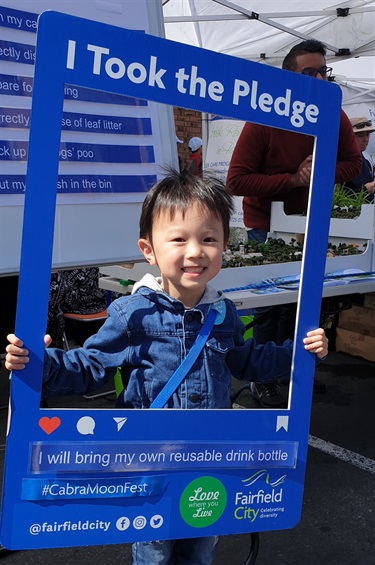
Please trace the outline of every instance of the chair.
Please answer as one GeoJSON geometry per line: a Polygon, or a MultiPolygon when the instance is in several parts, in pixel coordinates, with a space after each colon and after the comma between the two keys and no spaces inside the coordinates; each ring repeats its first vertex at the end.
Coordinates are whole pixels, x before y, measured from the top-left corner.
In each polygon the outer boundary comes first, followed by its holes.
{"type": "MultiPolygon", "coordinates": [[[[96,313],[90,314],[64,313],[63,316],[65,320],[70,320],[75,322],[88,324],[96,321],[95,328],[98,326],[97,322],[103,321],[108,317],[107,309],[104,310],[96,313]]],[[[66,327],[65,326],[63,334],[64,348],[67,351],[72,348],[69,345],[69,341],[67,335],[66,327]]],[[[95,333],[95,330],[92,332],[95,333]]]]}
{"type": "MultiPolygon", "coordinates": [[[[98,322],[104,322],[108,315],[107,309],[96,313],[90,314],[64,313],[63,315],[65,320],[70,320],[76,323],[93,324],[95,321],[95,328],[93,332],[97,331],[98,327],[98,322]]],[[[91,395],[83,395],[83,397],[87,399],[92,400],[99,398],[108,396],[117,393],[112,387],[110,390],[106,390],[100,393],[95,394],[91,395]]],[[[64,348],[67,352],[71,349],[67,335],[66,326],[63,333],[64,348]]]]}

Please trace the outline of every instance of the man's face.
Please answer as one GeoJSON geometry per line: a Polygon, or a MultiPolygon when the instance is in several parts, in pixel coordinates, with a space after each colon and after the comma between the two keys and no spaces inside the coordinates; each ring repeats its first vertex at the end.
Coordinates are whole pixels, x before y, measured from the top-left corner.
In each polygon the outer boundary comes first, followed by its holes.
{"type": "Polygon", "coordinates": [[[321,80],[327,80],[327,76],[325,72],[326,67],[326,63],[325,59],[323,55],[319,53],[306,53],[296,57],[296,68],[294,72],[301,73],[305,70],[304,74],[308,74],[317,78],[321,80]],[[321,70],[315,76],[314,70],[321,70]]]}
{"type": "Polygon", "coordinates": [[[361,152],[365,151],[368,145],[371,132],[365,131],[367,132],[355,132],[355,137],[359,148],[361,152]]]}

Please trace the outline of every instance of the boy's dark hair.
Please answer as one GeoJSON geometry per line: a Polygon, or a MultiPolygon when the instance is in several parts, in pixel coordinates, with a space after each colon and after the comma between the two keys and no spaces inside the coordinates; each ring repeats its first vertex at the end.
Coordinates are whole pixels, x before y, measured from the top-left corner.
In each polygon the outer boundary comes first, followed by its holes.
{"type": "Polygon", "coordinates": [[[297,65],[296,61],[296,57],[309,53],[319,53],[325,57],[326,55],[326,49],[323,43],[317,40],[309,39],[298,44],[293,47],[285,57],[282,64],[282,68],[291,71],[295,71],[297,65]]]}
{"type": "Polygon", "coordinates": [[[177,211],[184,215],[187,209],[193,204],[197,204],[203,208],[211,211],[222,221],[225,241],[229,240],[229,222],[234,209],[233,199],[226,189],[224,183],[211,174],[203,173],[202,177],[194,176],[184,171],[180,173],[173,169],[167,169],[167,175],[148,192],[144,201],[140,221],[140,238],[148,239],[152,243],[152,228],[154,222],[162,210],[169,210],[172,219],[177,211]]]}

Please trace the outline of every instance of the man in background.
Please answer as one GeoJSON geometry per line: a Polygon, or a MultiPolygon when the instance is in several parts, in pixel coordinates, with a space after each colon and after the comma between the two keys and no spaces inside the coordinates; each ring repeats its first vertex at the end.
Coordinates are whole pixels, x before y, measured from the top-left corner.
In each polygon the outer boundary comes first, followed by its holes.
{"type": "MultiPolygon", "coordinates": [[[[249,239],[265,243],[270,226],[271,202],[276,201],[283,201],[285,214],[300,214],[306,212],[311,174],[314,138],[307,135],[256,124],[246,123],[237,142],[231,160],[227,177],[228,190],[235,195],[243,197],[243,216],[249,239]]],[[[253,335],[260,344],[271,340],[280,345],[286,339],[294,337],[295,317],[296,309],[295,305],[278,305],[280,306],[255,309],[253,335]]],[[[283,69],[313,77],[320,80],[329,80],[333,68],[326,66],[326,49],[321,42],[314,40],[307,40],[293,47],[283,60],[283,69]]],[[[357,145],[351,124],[345,113],[341,111],[335,182],[340,183],[357,175],[362,165],[362,157],[357,145]]],[[[252,385],[252,394],[263,406],[276,408],[285,405],[286,400],[282,394],[277,382],[264,385],[252,385]]],[[[314,381],[314,392],[324,392],[326,386],[318,381],[314,381]]]]}
{"type": "Polygon", "coordinates": [[[199,137],[194,137],[189,140],[188,146],[190,151],[190,161],[188,167],[188,172],[193,175],[200,176],[202,175],[202,139],[199,137]]]}
{"type": "Polygon", "coordinates": [[[370,120],[365,117],[352,117],[350,120],[358,147],[362,154],[362,167],[360,173],[353,179],[345,183],[346,187],[356,192],[360,192],[364,188],[368,193],[368,201],[371,202],[374,200],[375,184],[373,167],[369,160],[363,154],[366,150],[368,145],[371,133],[375,131],[375,127],[370,120]]]}

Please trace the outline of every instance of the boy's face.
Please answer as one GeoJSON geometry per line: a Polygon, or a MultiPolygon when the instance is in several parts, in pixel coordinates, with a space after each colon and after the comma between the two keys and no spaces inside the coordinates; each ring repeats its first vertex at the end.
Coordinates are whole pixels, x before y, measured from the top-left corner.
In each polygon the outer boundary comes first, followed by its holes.
{"type": "Polygon", "coordinates": [[[199,301],[204,293],[206,285],[220,271],[222,263],[222,253],[225,249],[224,232],[222,222],[215,214],[194,204],[186,212],[184,218],[181,213],[177,212],[172,220],[168,210],[164,210],[154,221],[152,233],[152,244],[148,241],[143,239],[139,240],[139,246],[142,252],[151,265],[157,264],[160,269],[162,278],[162,288],[171,296],[179,300],[187,307],[194,307],[199,301]]]}

